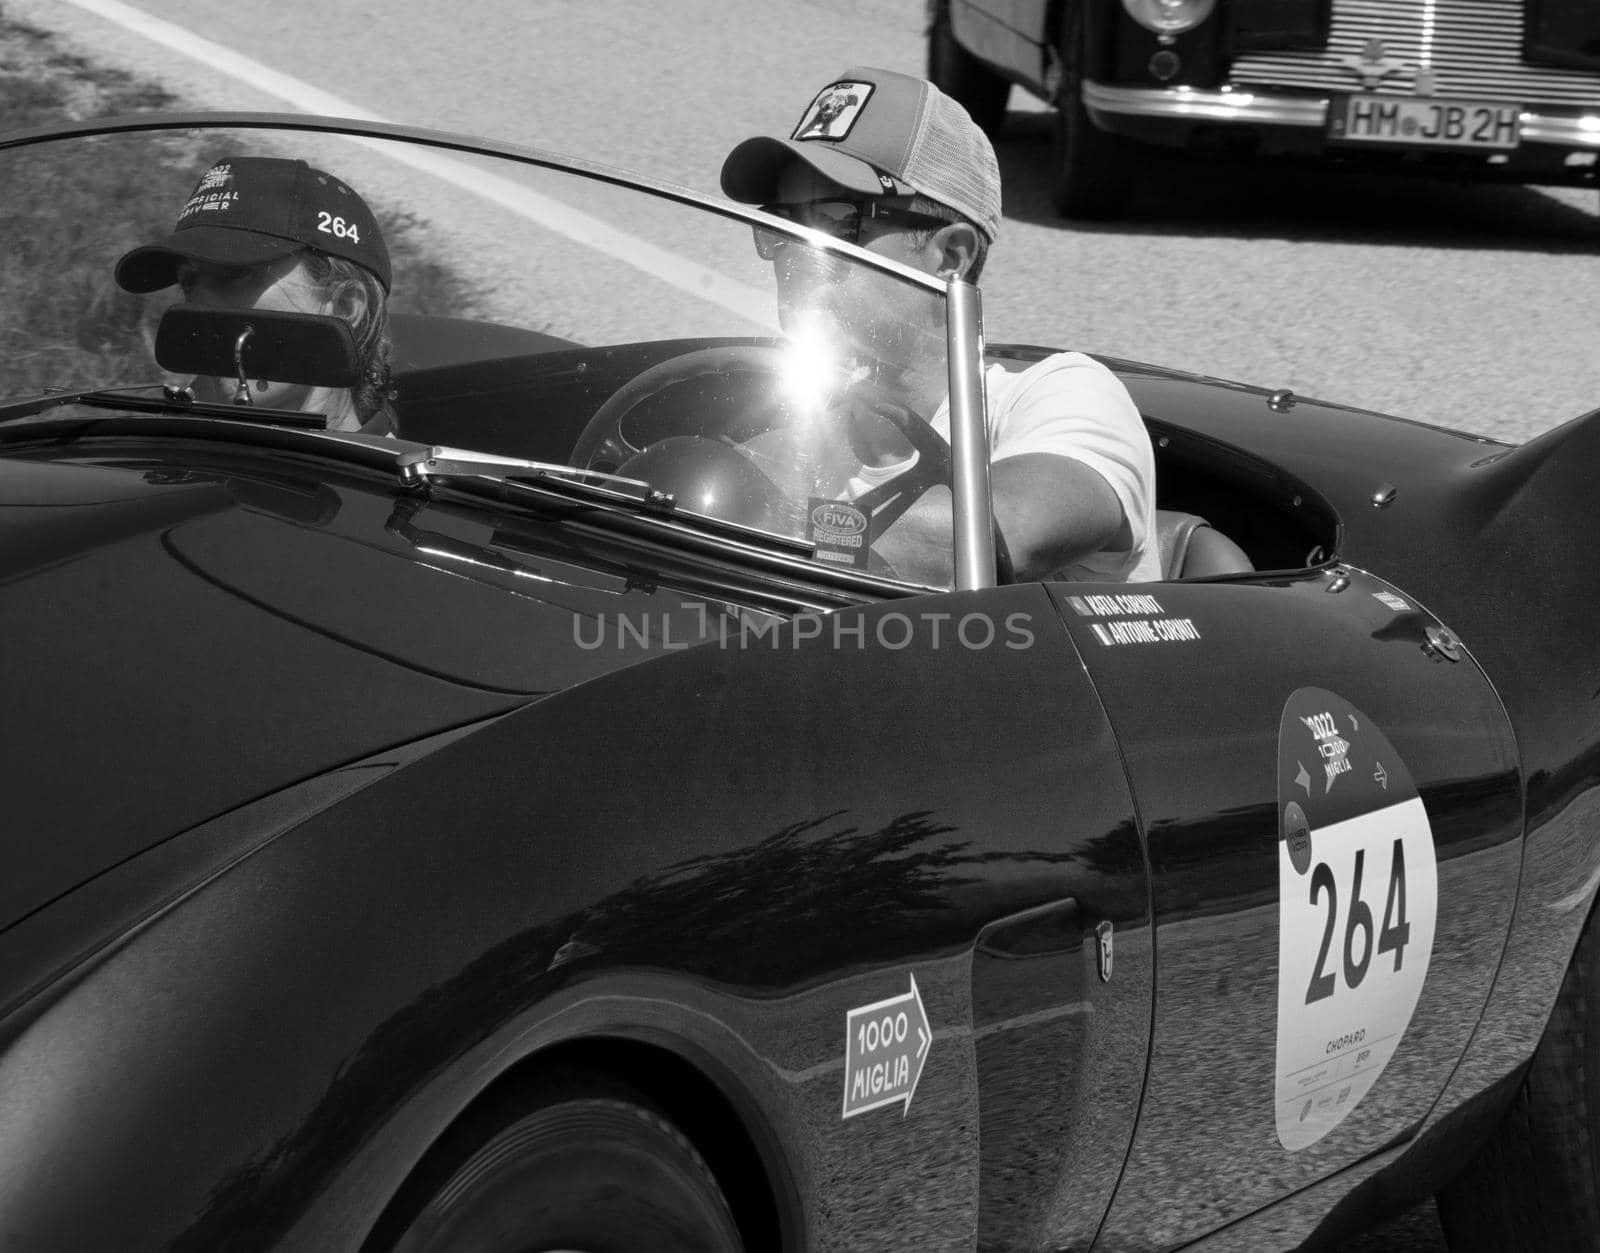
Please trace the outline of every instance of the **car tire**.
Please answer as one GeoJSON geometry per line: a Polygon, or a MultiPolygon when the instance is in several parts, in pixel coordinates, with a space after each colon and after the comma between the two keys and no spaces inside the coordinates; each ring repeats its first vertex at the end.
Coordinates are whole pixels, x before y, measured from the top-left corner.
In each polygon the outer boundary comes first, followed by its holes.
{"type": "Polygon", "coordinates": [[[1439,1192],[1435,1202],[1451,1253],[1485,1253],[1510,1249],[1590,1249],[1600,1237],[1600,933],[1591,917],[1570,964],[1550,1020],[1523,1083],[1494,1136],[1456,1180],[1439,1192]]]}
{"type": "Polygon", "coordinates": [[[1124,214],[1132,188],[1135,157],[1129,144],[1095,126],[1082,100],[1080,81],[1070,78],[1064,83],[1055,109],[1051,200],[1062,217],[1081,220],[1110,220],[1124,214]]]}
{"type": "Polygon", "coordinates": [[[988,135],[995,136],[1004,124],[1011,84],[1006,78],[974,56],[956,40],[952,27],[947,0],[939,0],[934,7],[927,38],[927,77],[936,86],[963,106],[978,126],[988,135]]]}
{"type": "Polygon", "coordinates": [[[528,1250],[583,1250],[587,1253],[630,1253],[641,1248],[671,1253],[735,1253],[744,1246],[728,1202],[707,1163],[687,1137],[650,1101],[623,1085],[596,1076],[550,1084],[508,1106],[475,1116],[450,1131],[424,1160],[366,1247],[409,1253],[524,1253],[528,1250]]]}

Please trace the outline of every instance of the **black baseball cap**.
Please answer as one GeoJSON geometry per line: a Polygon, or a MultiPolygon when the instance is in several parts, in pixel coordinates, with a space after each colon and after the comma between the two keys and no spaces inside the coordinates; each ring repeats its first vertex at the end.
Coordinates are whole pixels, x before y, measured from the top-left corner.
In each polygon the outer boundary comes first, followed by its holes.
{"type": "Polygon", "coordinates": [[[363,199],[343,181],[300,160],[242,156],[219,159],[200,178],[167,238],[132,249],[118,260],[114,274],[118,286],[135,293],[151,292],[175,284],[183,260],[196,260],[227,266],[256,266],[307,248],[346,259],[371,272],[388,292],[391,284],[390,258],[375,218],[363,199]]]}

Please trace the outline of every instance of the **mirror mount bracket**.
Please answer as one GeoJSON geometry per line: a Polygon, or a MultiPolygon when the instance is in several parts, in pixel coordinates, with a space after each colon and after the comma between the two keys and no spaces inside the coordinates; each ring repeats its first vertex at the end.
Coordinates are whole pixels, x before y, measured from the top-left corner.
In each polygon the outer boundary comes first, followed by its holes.
{"type": "Polygon", "coordinates": [[[247,323],[239,333],[233,347],[233,358],[236,372],[237,386],[231,402],[236,405],[249,406],[251,402],[248,380],[243,362],[243,353],[246,345],[254,334],[254,325],[247,323]]]}

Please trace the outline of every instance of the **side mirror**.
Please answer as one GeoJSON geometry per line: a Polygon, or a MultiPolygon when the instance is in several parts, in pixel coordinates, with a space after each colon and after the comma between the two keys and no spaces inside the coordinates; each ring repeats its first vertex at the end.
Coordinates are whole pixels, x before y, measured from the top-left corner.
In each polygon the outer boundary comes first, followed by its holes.
{"type": "Polygon", "coordinates": [[[234,310],[179,302],[165,310],[157,330],[154,352],[158,364],[175,373],[239,379],[241,387],[235,403],[249,404],[246,380],[253,378],[317,387],[350,388],[359,380],[360,372],[353,332],[347,322],[333,316],[269,310],[234,310]]]}

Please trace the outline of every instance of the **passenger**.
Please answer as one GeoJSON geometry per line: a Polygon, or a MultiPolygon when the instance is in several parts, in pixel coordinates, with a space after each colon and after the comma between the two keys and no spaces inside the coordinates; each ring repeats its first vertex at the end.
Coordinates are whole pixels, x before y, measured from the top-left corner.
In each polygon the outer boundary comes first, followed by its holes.
{"type": "MultiPolygon", "coordinates": [[[[189,302],[233,309],[260,309],[335,315],[352,327],[361,371],[360,381],[350,390],[255,380],[254,404],[328,414],[327,429],[388,435],[395,431],[387,302],[391,281],[390,260],[378,223],[361,197],[343,181],[300,160],[232,155],[217,161],[203,174],[166,238],[131,250],[117,261],[114,280],[127,291],[144,294],[177,284],[189,302]]],[[[191,384],[197,399],[227,404],[237,383],[232,379],[200,377],[191,384]]]]}
{"type": "MultiPolygon", "coordinates": [[[[727,196],[841,238],[931,275],[977,280],[999,227],[1002,196],[997,161],[987,138],[962,107],[925,80],[885,70],[856,66],[815,96],[789,139],[758,136],[739,143],[725,159],[720,181],[727,196]]],[[[1018,578],[1149,580],[1160,578],[1156,536],[1153,451],[1141,417],[1121,381],[1083,353],[1058,353],[1016,374],[994,364],[985,371],[993,508],[1018,578]]],[[[758,231],[758,249],[774,264],[784,328],[792,333],[809,309],[850,324],[852,339],[871,339],[879,357],[923,363],[904,372],[902,396],[948,440],[949,436],[942,315],[929,317],[911,298],[894,308],[882,280],[852,293],[818,250],[758,231]]],[[[952,497],[947,487],[931,488],[872,546],[903,578],[942,581],[950,565],[952,497]]]]}

